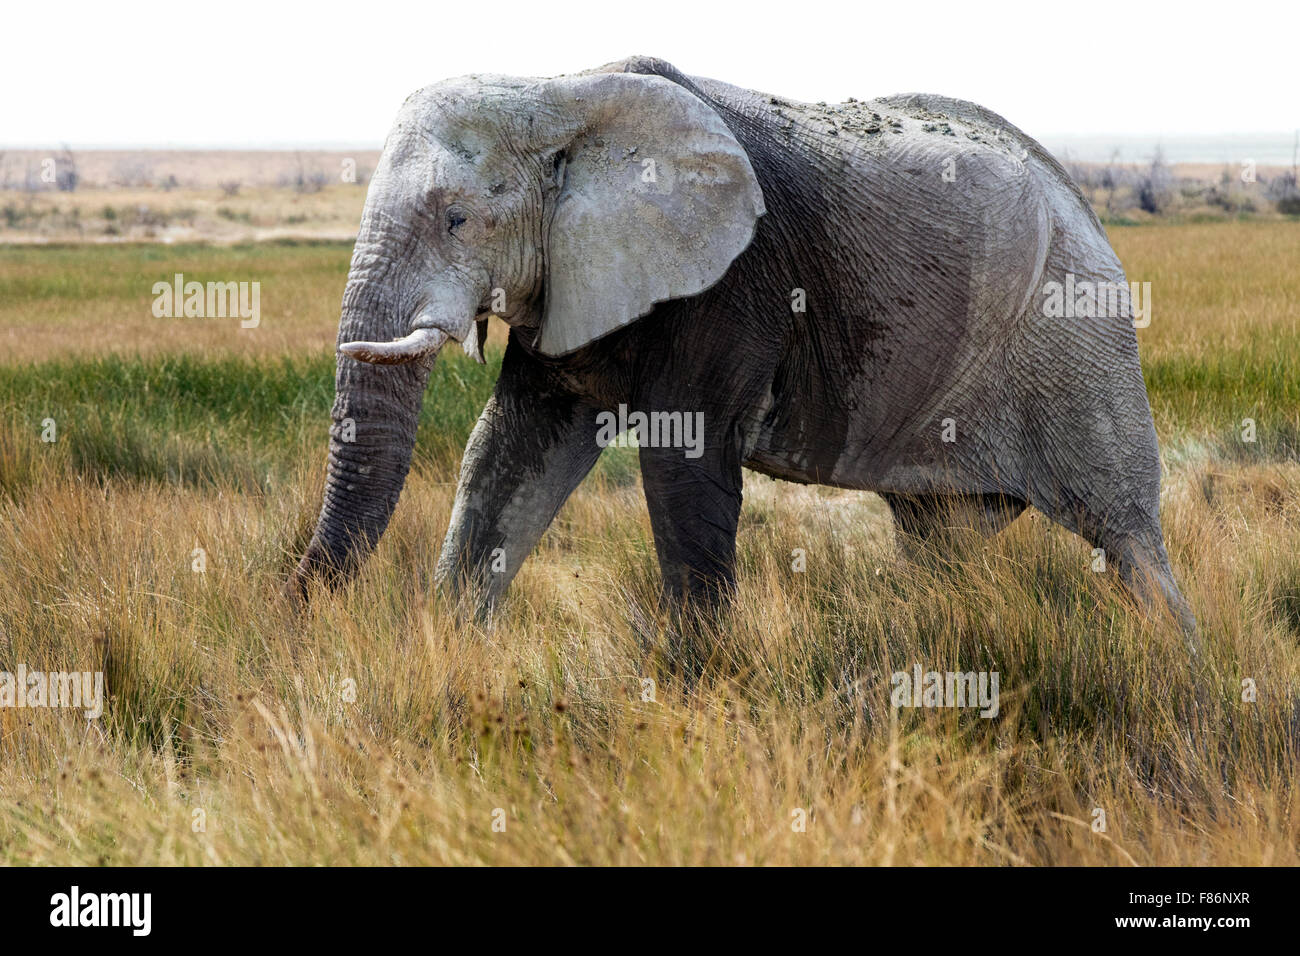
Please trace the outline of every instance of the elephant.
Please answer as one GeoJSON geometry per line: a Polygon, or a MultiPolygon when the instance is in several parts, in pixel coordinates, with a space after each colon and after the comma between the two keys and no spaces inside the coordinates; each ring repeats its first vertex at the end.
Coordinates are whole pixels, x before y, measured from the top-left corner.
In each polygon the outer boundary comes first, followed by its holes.
{"type": "Polygon", "coordinates": [[[483,610],[496,604],[554,516],[602,453],[601,422],[614,412],[658,424],[668,440],[640,440],[639,463],[667,604],[715,608],[733,592],[744,468],[788,481],[874,491],[887,500],[901,542],[928,545],[957,523],[993,535],[1030,506],[1101,549],[1141,608],[1194,632],[1195,620],[1170,568],[1158,512],[1161,472],[1156,433],[1139,363],[1133,304],[1121,264],[1083,194],[1048,151],[1003,118],[971,102],[920,93],[816,106],[684,74],[662,59],[637,56],[584,72],[545,79],[476,74],[427,86],[404,101],[370,182],[342,302],[326,491],[314,533],[285,590],[304,599],[312,581],[347,581],[385,531],[409,470],[422,398],[435,357],[452,340],[479,359],[490,315],[508,324],[508,340],[496,386],[468,441],[437,571],[438,588],[483,610]],[[682,415],[701,424],[699,439],[687,449],[673,428],[682,415]],[[1071,292],[1067,318],[1046,289],[1071,292]]]}

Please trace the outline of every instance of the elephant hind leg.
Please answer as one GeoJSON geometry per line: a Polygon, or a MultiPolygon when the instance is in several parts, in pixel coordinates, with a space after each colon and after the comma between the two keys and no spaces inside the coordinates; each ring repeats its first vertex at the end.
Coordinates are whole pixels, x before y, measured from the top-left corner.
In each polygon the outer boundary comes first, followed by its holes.
{"type": "Polygon", "coordinates": [[[954,532],[971,531],[990,537],[1000,532],[1026,509],[1027,503],[1018,497],[1000,494],[918,494],[882,493],[895,520],[900,547],[909,559],[915,559],[928,547],[937,547],[954,532]]]}
{"type": "Polygon", "coordinates": [[[1106,378],[1103,370],[1080,365],[1074,388],[1046,395],[1037,406],[1042,410],[1030,436],[1039,453],[1040,468],[1029,480],[1029,502],[1051,519],[1103,551],[1106,564],[1115,568],[1125,586],[1146,611],[1158,613],[1169,612],[1193,644],[1196,618],[1176,584],[1165,547],[1159,514],[1161,471],[1155,431],[1135,355],[1120,355],[1106,378]],[[1097,379],[1078,379],[1095,372],[1097,379]]]}
{"type": "Polygon", "coordinates": [[[1196,619],[1189,604],[1176,583],[1164,545],[1157,530],[1154,539],[1140,540],[1132,538],[1112,540],[1112,547],[1116,548],[1119,555],[1119,574],[1126,587],[1147,610],[1157,613],[1167,610],[1191,643],[1195,652],[1196,619]]]}
{"type": "Polygon", "coordinates": [[[1060,509],[1044,509],[1053,520],[1077,533],[1096,548],[1101,549],[1106,565],[1114,567],[1122,583],[1143,609],[1154,614],[1169,613],[1187,637],[1191,648],[1195,652],[1196,618],[1176,582],[1164,544],[1162,532],[1154,501],[1149,508],[1090,510],[1085,507],[1064,511],[1060,509]]]}

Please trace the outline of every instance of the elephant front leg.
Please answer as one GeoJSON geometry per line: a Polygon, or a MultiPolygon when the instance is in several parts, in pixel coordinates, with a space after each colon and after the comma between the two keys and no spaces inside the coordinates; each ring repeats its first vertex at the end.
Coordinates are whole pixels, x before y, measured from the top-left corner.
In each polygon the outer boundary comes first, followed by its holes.
{"type": "Polygon", "coordinates": [[[663,597],[672,605],[712,608],[735,591],[736,534],[742,501],[742,473],[738,442],[707,444],[694,459],[682,447],[641,447],[640,458],[643,482],[662,578],[663,597]]]}
{"type": "Polygon", "coordinates": [[[569,397],[511,389],[504,370],[502,380],[472,433],[466,449],[450,524],[438,564],[437,579],[453,599],[468,598],[477,613],[485,612],[498,601],[567,498],[593,466],[601,451],[595,440],[597,410],[569,397]]]}

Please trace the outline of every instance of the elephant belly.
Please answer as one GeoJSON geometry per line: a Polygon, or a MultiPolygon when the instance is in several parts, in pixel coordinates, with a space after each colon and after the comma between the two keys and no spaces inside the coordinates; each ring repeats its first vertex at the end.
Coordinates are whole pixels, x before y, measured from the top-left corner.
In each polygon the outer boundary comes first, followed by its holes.
{"type": "Polygon", "coordinates": [[[863,413],[860,420],[838,418],[831,413],[814,420],[792,421],[790,429],[765,429],[744,462],[749,469],[788,481],[878,492],[915,493],[991,493],[1017,490],[1023,484],[1019,437],[1023,427],[1014,408],[1008,404],[999,410],[982,401],[983,411],[977,413],[951,402],[952,414],[942,413],[942,401],[896,420],[879,419],[863,413]]]}
{"type": "MultiPolygon", "coordinates": [[[[879,310],[880,319],[858,328],[838,329],[834,337],[862,357],[841,372],[808,373],[818,363],[797,352],[777,375],[770,404],[746,461],[752,469],[788,480],[867,490],[907,493],[942,492],[982,493],[1013,489],[1023,481],[1023,411],[1007,361],[1019,348],[1017,324],[1028,279],[1037,272],[1036,250],[1030,249],[1018,264],[1021,274],[995,292],[976,299],[968,295],[940,305],[943,289],[930,298],[915,294],[908,304],[879,310]]],[[[812,340],[808,352],[827,355],[826,343],[812,340]]]]}

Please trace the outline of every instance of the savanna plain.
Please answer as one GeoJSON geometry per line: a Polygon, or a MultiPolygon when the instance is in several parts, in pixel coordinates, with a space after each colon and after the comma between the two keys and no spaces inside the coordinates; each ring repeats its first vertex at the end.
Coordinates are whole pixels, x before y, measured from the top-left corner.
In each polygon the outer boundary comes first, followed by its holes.
{"type": "Polygon", "coordinates": [[[484,368],[450,349],[438,361],[426,396],[415,463],[390,530],[355,582],[293,614],[277,593],[311,532],[322,490],[338,308],[351,251],[348,241],[0,245],[0,670],[103,671],[107,701],[96,722],[70,710],[0,708],[0,862],[16,864],[1299,864],[1300,648],[1300,220],[1113,224],[1108,231],[1132,281],[1151,282],[1152,323],[1137,334],[1165,467],[1162,517],[1174,569],[1200,621],[1201,654],[1193,657],[1173,624],[1135,611],[1110,571],[1096,572],[1090,546],[1030,511],[994,540],[956,538],[951,550],[901,562],[885,504],[872,494],[790,485],[747,473],[739,545],[739,598],[725,617],[685,637],[658,609],[658,573],[634,449],[611,448],[564,508],[491,621],[463,620],[435,594],[434,570],[465,440],[491,390],[504,345],[494,328],[484,368]],[[260,281],[261,325],[244,330],[237,319],[155,319],[151,287],[178,272],[195,281],[260,281]],[[999,672],[1000,712],[891,707],[891,673],[923,670],[999,672]]]}

